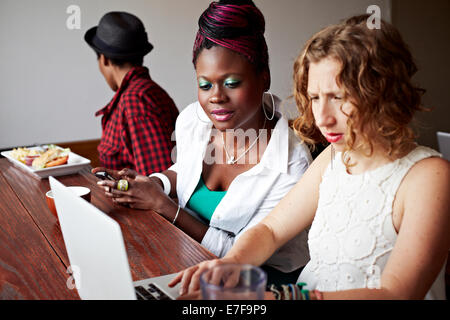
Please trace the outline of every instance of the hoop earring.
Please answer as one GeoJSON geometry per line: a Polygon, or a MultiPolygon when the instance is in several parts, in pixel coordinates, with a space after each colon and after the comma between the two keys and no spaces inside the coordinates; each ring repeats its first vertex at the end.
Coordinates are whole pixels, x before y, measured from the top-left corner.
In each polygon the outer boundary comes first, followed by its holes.
{"type": "Polygon", "coordinates": [[[196,114],[198,119],[200,120],[198,121],[205,123],[205,124],[209,124],[212,122],[210,121],[205,121],[201,119],[198,113],[198,105],[195,110],[196,110],[196,114]]]}
{"type": "Polygon", "coordinates": [[[273,119],[275,115],[275,107],[273,95],[272,93],[267,91],[268,92],[264,92],[264,94],[270,94],[272,102],[272,108],[273,112],[271,118],[268,117],[266,111],[264,107],[264,103],[263,102],[262,108],[265,116],[268,121],[273,120],[273,119]]]}

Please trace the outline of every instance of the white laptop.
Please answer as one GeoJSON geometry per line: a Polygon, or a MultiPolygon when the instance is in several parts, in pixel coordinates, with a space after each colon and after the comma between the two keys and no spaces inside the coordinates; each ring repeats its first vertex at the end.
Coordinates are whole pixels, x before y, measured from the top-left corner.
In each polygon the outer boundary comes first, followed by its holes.
{"type": "Polygon", "coordinates": [[[123,238],[119,224],[90,203],[79,197],[54,178],[49,176],[50,185],[54,195],[55,204],[66,248],[71,266],[72,276],[81,299],[96,300],[165,300],[176,299],[179,295],[179,284],[173,288],[166,286],[177,274],[171,274],[139,281],[133,282],[132,279],[123,238]]]}
{"type": "Polygon", "coordinates": [[[437,132],[437,137],[438,141],[439,151],[443,156],[443,157],[449,161],[450,161],[450,133],[442,132],[437,132]]]}

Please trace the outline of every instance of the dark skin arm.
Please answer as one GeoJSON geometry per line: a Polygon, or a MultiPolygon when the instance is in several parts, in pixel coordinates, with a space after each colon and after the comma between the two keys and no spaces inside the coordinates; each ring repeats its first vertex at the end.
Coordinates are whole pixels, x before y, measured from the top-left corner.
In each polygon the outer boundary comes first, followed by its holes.
{"type": "MultiPolygon", "coordinates": [[[[128,180],[129,187],[129,191],[123,191],[117,190],[117,181],[104,180],[97,183],[104,188],[106,196],[111,198],[114,203],[125,205],[125,204],[134,209],[151,210],[155,211],[172,223],[179,206],[171,197],[176,197],[176,172],[168,170],[161,173],[168,177],[171,184],[171,190],[168,197],[163,190],[163,184],[159,178],[140,175],[132,169],[124,169],[120,171],[107,169],[99,167],[92,170],[92,174],[101,171],[105,171],[117,180],[122,179],[128,180]]],[[[198,242],[201,242],[209,227],[193,217],[183,209],[180,209],[175,225],[181,229],[198,242]]]]}
{"type": "MultiPolygon", "coordinates": [[[[129,186],[129,190],[125,192],[117,190],[117,181],[99,181],[99,184],[105,188],[105,195],[111,198],[114,203],[123,204],[135,209],[152,210],[158,213],[172,223],[178,209],[178,202],[172,199],[177,197],[176,187],[177,179],[177,173],[170,170],[160,172],[168,177],[171,185],[171,190],[168,197],[164,192],[162,181],[158,178],[154,177],[150,178],[143,175],[139,175],[136,171],[126,168],[120,171],[101,168],[94,168],[91,172],[105,171],[117,180],[122,179],[128,180],[129,186]]],[[[229,186],[238,175],[251,169],[256,164],[238,164],[230,165],[226,164],[226,159],[224,154],[223,163],[217,163],[209,164],[203,163],[202,176],[208,189],[217,191],[228,190],[229,186]]],[[[201,242],[209,227],[198,220],[181,208],[176,221],[175,225],[181,229],[195,240],[201,242]]],[[[274,123],[268,123],[268,128],[274,128],[274,123]]],[[[250,151],[257,153],[257,149],[255,148],[250,151]]],[[[256,155],[258,163],[260,160],[259,155],[256,155]]],[[[216,148],[222,148],[221,143],[216,148]]]]}

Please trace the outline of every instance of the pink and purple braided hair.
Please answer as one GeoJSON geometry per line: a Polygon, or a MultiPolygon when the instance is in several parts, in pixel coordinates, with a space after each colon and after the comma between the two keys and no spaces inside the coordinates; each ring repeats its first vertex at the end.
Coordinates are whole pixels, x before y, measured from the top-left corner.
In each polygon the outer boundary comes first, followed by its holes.
{"type": "Polygon", "coordinates": [[[193,52],[193,62],[195,66],[198,55],[202,49],[207,48],[208,49],[216,45],[229,49],[242,55],[255,65],[257,71],[269,70],[268,48],[264,37],[265,27],[265,21],[263,15],[251,0],[245,1],[222,1],[216,2],[212,2],[199,18],[199,29],[196,36],[193,52]]]}

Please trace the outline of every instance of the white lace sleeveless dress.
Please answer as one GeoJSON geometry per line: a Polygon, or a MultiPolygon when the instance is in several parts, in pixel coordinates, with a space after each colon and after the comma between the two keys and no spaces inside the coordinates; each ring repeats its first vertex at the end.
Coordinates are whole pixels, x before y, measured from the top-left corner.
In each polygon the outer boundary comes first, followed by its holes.
{"type": "MultiPolygon", "coordinates": [[[[427,147],[419,146],[402,158],[373,170],[357,175],[349,175],[341,159],[341,153],[337,153],[332,163],[328,167],[325,172],[320,186],[318,207],[314,220],[310,229],[308,241],[311,259],[299,277],[298,282],[303,282],[307,284],[306,289],[312,290],[317,289],[321,291],[335,291],[362,288],[375,288],[379,286],[381,275],[396,241],[397,235],[392,220],[392,213],[393,201],[400,183],[410,168],[418,161],[433,156],[442,156],[437,152],[427,147]]],[[[424,299],[445,299],[445,263],[444,266],[424,299]]]]}

